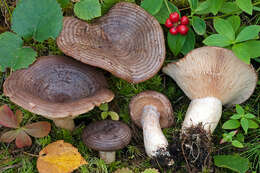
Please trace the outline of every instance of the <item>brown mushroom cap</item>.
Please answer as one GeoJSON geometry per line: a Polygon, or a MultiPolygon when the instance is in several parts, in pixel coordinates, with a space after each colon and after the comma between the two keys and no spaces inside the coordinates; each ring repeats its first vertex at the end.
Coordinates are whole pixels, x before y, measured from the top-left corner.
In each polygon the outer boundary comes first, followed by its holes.
{"type": "Polygon", "coordinates": [[[224,48],[216,47],[201,47],[193,50],[189,53],[182,59],[175,63],[171,63],[163,68],[163,72],[171,76],[190,99],[203,98],[212,96],[220,99],[223,105],[230,105],[239,104],[243,102],[249,98],[253,92],[255,88],[257,81],[257,76],[255,71],[252,65],[248,65],[246,64],[236,57],[232,51],[224,48]]]}
{"type": "Polygon", "coordinates": [[[129,106],[131,118],[135,123],[137,125],[140,127],[142,127],[141,123],[141,119],[144,107],[150,105],[156,107],[158,112],[160,113],[160,124],[161,128],[165,128],[170,127],[173,123],[173,113],[172,106],[170,102],[166,96],[158,92],[154,91],[145,91],[141,93],[140,93],[132,98],[129,106]]]}
{"type": "Polygon", "coordinates": [[[66,54],[84,63],[102,68],[110,72],[116,76],[132,83],[138,83],[147,80],[156,74],[163,64],[165,57],[165,43],[162,28],[156,19],[139,6],[132,3],[122,2],[113,6],[106,15],[98,19],[92,24],[86,22],[72,17],[65,17],[63,23],[63,30],[57,39],[57,43],[60,49],[66,54]]]}
{"type": "Polygon", "coordinates": [[[70,58],[62,56],[45,56],[37,59],[37,61],[27,69],[24,69],[13,72],[4,83],[4,94],[10,97],[10,100],[20,106],[29,111],[46,117],[51,119],[56,118],[73,117],[89,111],[95,107],[93,106],[99,105],[102,103],[111,101],[115,95],[111,91],[107,89],[107,84],[103,74],[95,69],[95,68],[79,62],[70,58]]]}
{"type": "Polygon", "coordinates": [[[82,137],[83,141],[88,147],[98,151],[113,151],[121,149],[128,145],[131,139],[131,131],[129,127],[125,124],[119,121],[107,120],[102,120],[104,121],[99,121],[92,123],[89,125],[84,129],[82,137]]]}

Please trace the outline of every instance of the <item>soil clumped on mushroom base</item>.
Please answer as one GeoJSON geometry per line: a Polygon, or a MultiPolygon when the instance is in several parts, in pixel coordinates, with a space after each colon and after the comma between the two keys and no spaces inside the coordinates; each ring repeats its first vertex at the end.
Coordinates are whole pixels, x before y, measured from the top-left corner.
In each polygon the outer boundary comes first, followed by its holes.
{"type": "Polygon", "coordinates": [[[151,163],[154,167],[158,167],[158,166],[167,168],[168,167],[176,166],[175,165],[175,160],[173,156],[171,154],[170,156],[168,155],[163,154],[167,151],[169,151],[169,147],[165,148],[160,148],[160,149],[156,151],[157,155],[151,159],[151,163]]]}
{"type": "Polygon", "coordinates": [[[208,134],[203,128],[201,123],[197,126],[193,126],[187,129],[185,129],[185,133],[182,134],[181,139],[181,148],[183,155],[188,167],[189,172],[195,173],[200,171],[204,168],[211,168],[212,164],[212,159],[211,157],[212,149],[211,134],[208,134]]]}

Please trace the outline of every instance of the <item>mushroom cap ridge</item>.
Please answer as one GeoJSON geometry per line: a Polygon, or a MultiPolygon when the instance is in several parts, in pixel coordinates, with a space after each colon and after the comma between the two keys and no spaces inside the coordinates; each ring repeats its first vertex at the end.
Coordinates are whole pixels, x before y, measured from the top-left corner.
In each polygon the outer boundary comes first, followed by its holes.
{"type": "Polygon", "coordinates": [[[102,103],[111,101],[114,97],[113,92],[107,89],[107,83],[102,73],[95,68],[79,62],[73,59],[63,56],[44,56],[37,59],[38,60],[27,69],[24,69],[13,72],[7,79],[4,84],[4,94],[9,97],[11,101],[29,111],[46,117],[51,119],[56,118],[74,117],[91,110],[102,103]]]}
{"type": "Polygon", "coordinates": [[[158,21],[139,6],[133,3],[121,2],[113,6],[108,13],[90,24],[84,21],[71,17],[65,17],[63,23],[63,29],[58,38],[57,39],[57,45],[64,53],[84,63],[102,68],[110,72],[116,76],[129,82],[136,83],[142,82],[154,76],[159,71],[163,64],[165,57],[165,43],[163,31],[158,21]]]}
{"type": "Polygon", "coordinates": [[[169,63],[166,67],[163,68],[163,72],[172,77],[180,87],[191,100],[194,99],[208,97],[215,97],[219,99],[222,103],[224,105],[228,106],[242,103],[250,97],[254,90],[256,86],[257,80],[257,75],[252,65],[248,65],[246,64],[236,57],[232,51],[224,48],[216,47],[203,47],[192,50],[183,58],[177,62],[173,63],[169,63]]]}
{"type": "Polygon", "coordinates": [[[90,124],[84,129],[82,137],[83,141],[88,147],[98,151],[113,151],[121,149],[128,145],[131,139],[131,131],[129,127],[125,124],[119,121],[107,120],[101,120],[103,121],[98,121],[90,124]]]}
{"type": "Polygon", "coordinates": [[[145,91],[140,93],[132,98],[129,106],[131,119],[135,122],[135,124],[139,126],[140,127],[142,127],[141,122],[142,115],[143,111],[143,108],[148,105],[154,106],[160,114],[160,120],[159,118],[161,128],[165,128],[170,127],[173,123],[173,118],[174,120],[172,106],[170,102],[166,96],[158,92],[154,91],[145,91]]]}

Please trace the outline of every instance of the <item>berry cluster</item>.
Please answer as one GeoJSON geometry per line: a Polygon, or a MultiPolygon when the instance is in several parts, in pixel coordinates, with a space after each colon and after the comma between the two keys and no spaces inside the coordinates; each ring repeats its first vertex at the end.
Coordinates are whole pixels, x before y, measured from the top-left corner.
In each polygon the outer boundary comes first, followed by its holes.
{"type": "Polygon", "coordinates": [[[182,35],[186,35],[188,33],[189,29],[187,26],[189,24],[189,20],[187,16],[185,16],[181,17],[181,20],[179,14],[176,12],[174,12],[170,14],[168,19],[166,20],[165,25],[168,28],[170,28],[169,32],[174,35],[177,35],[179,33],[182,35]]]}

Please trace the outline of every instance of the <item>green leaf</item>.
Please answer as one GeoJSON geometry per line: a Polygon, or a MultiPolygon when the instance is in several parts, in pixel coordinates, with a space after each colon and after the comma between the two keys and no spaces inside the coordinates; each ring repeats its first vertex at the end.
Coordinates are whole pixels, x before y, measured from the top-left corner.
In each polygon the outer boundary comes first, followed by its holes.
{"type": "Polygon", "coordinates": [[[251,0],[236,0],[236,3],[240,9],[241,9],[247,13],[251,15],[252,15],[253,7],[251,0]]]}
{"type": "Polygon", "coordinates": [[[104,14],[109,11],[110,8],[114,5],[119,2],[129,2],[133,3],[136,1],[134,0],[102,0],[101,3],[102,1],[101,8],[102,14],[104,14]]]}
{"type": "Polygon", "coordinates": [[[260,31],[260,26],[258,25],[252,25],[245,27],[238,35],[235,41],[238,43],[239,42],[247,41],[248,40],[257,39],[259,38],[258,35],[260,31]]]}
{"type": "MultiPolygon", "coordinates": [[[[169,12],[165,4],[166,3],[162,3],[162,5],[160,11],[156,14],[154,16],[159,22],[160,24],[164,24],[167,18],[169,18],[170,13],[169,12]]],[[[172,3],[167,0],[168,5],[170,9],[171,13],[174,12],[178,12],[180,16],[180,13],[177,7],[172,3]]]]}
{"type": "Polygon", "coordinates": [[[234,114],[234,115],[229,118],[231,119],[239,119],[243,116],[240,114],[234,114]]]}
{"type": "Polygon", "coordinates": [[[75,15],[81,19],[86,20],[90,20],[97,17],[101,16],[101,6],[99,2],[99,0],[81,0],[81,1],[76,3],[74,6],[74,11],[75,15]]]}
{"type": "Polygon", "coordinates": [[[245,48],[246,46],[247,52],[248,50],[251,58],[255,58],[260,57],[260,41],[258,40],[249,40],[251,41],[247,41],[239,44],[242,44],[245,48]]]}
{"type": "Polygon", "coordinates": [[[246,115],[245,113],[245,118],[250,119],[255,118],[255,115],[251,114],[252,113],[247,113],[246,115]]]}
{"type": "Polygon", "coordinates": [[[240,18],[240,17],[236,15],[232,15],[234,16],[229,16],[231,17],[227,18],[228,21],[232,26],[235,32],[237,32],[237,31],[239,28],[241,23],[240,18]]]}
{"type": "Polygon", "coordinates": [[[33,37],[36,40],[41,42],[51,37],[55,39],[59,34],[62,29],[62,11],[57,1],[51,0],[21,0],[17,5],[13,13],[12,18],[12,30],[20,36],[25,38],[29,38],[33,37]]]}
{"type": "Polygon", "coordinates": [[[117,120],[115,121],[119,120],[119,116],[116,112],[110,111],[108,113],[110,116],[112,120],[117,120]]]}
{"type": "Polygon", "coordinates": [[[198,8],[193,12],[196,14],[206,14],[210,13],[210,5],[209,1],[205,1],[200,3],[199,2],[198,8]]]}
{"type": "Polygon", "coordinates": [[[236,136],[236,139],[241,142],[244,142],[244,135],[242,133],[238,133],[236,136]]]}
{"type": "Polygon", "coordinates": [[[242,118],[240,121],[242,127],[246,134],[247,134],[249,124],[247,119],[246,118],[242,118]]]}
{"type": "Polygon", "coordinates": [[[260,127],[259,126],[255,121],[249,119],[248,122],[248,127],[252,129],[256,129],[260,127]]]}
{"type": "Polygon", "coordinates": [[[209,1],[209,5],[211,8],[210,9],[213,14],[216,15],[223,5],[223,4],[225,0],[207,0],[209,1]]]}
{"type": "Polygon", "coordinates": [[[244,115],[245,112],[244,111],[243,107],[242,107],[238,104],[236,104],[236,112],[239,114],[244,115]]]}
{"type": "Polygon", "coordinates": [[[71,0],[58,0],[56,1],[60,4],[61,8],[65,8],[69,5],[70,1],[71,0]]]}
{"type": "Polygon", "coordinates": [[[203,41],[204,44],[209,46],[213,46],[224,47],[231,45],[232,43],[229,39],[224,36],[220,34],[214,34],[212,35],[211,35],[204,40],[203,41]]]}
{"type": "Polygon", "coordinates": [[[258,11],[259,13],[260,9],[260,8],[256,6],[253,6],[253,10],[258,11]]]}
{"type": "Polygon", "coordinates": [[[242,143],[237,140],[233,140],[232,143],[232,145],[238,148],[243,148],[244,147],[242,143]]]}
{"type": "Polygon", "coordinates": [[[107,118],[108,114],[108,112],[102,112],[101,115],[101,117],[103,120],[107,118]]]}
{"type": "Polygon", "coordinates": [[[224,13],[225,14],[229,14],[234,13],[238,14],[242,12],[239,7],[238,7],[236,3],[232,2],[225,2],[220,10],[220,12],[224,13]]]}
{"type": "Polygon", "coordinates": [[[241,60],[247,64],[250,64],[250,59],[251,57],[250,52],[248,52],[249,49],[247,45],[243,43],[239,43],[241,44],[234,44],[236,45],[232,46],[232,50],[237,57],[241,60]]]}
{"type": "Polygon", "coordinates": [[[170,49],[176,57],[182,49],[183,46],[187,37],[180,34],[176,35],[169,34],[171,33],[169,31],[167,36],[168,44],[168,45],[170,49]]]}
{"type": "Polygon", "coordinates": [[[10,32],[7,32],[0,34],[0,70],[4,72],[6,68],[10,68],[14,70],[15,70],[28,67],[31,64],[35,61],[35,56],[36,58],[37,54],[32,48],[26,48],[22,47],[23,45],[23,40],[18,36],[17,35],[10,32]]]}
{"type": "Polygon", "coordinates": [[[99,108],[100,110],[104,111],[108,111],[108,104],[106,103],[104,103],[100,105],[99,108]]]}
{"type": "Polygon", "coordinates": [[[152,15],[154,15],[159,12],[163,2],[163,0],[143,0],[141,3],[141,7],[146,10],[146,11],[152,15]]]}
{"type": "Polygon", "coordinates": [[[195,43],[195,36],[194,32],[190,29],[187,34],[187,37],[181,51],[181,53],[185,55],[189,52],[194,49],[195,43]]]}
{"type": "Polygon", "coordinates": [[[238,129],[236,128],[240,127],[240,122],[237,120],[229,120],[225,122],[222,127],[224,129],[238,129]]]}
{"type": "Polygon", "coordinates": [[[213,156],[214,160],[214,164],[219,167],[231,169],[232,170],[239,173],[246,173],[246,172],[249,168],[249,160],[246,158],[241,157],[237,155],[216,155],[218,156],[213,156]]]}
{"type": "Polygon", "coordinates": [[[190,5],[191,10],[194,11],[197,9],[198,5],[198,0],[188,0],[188,1],[190,5]]]}
{"type": "Polygon", "coordinates": [[[197,34],[202,35],[205,33],[206,29],[206,25],[204,20],[197,16],[193,16],[192,19],[192,25],[194,30],[197,34]]]}
{"type": "Polygon", "coordinates": [[[224,36],[230,40],[230,41],[234,41],[235,39],[235,33],[231,24],[226,20],[220,18],[216,18],[214,21],[214,27],[218,33],[224,36]]]}

